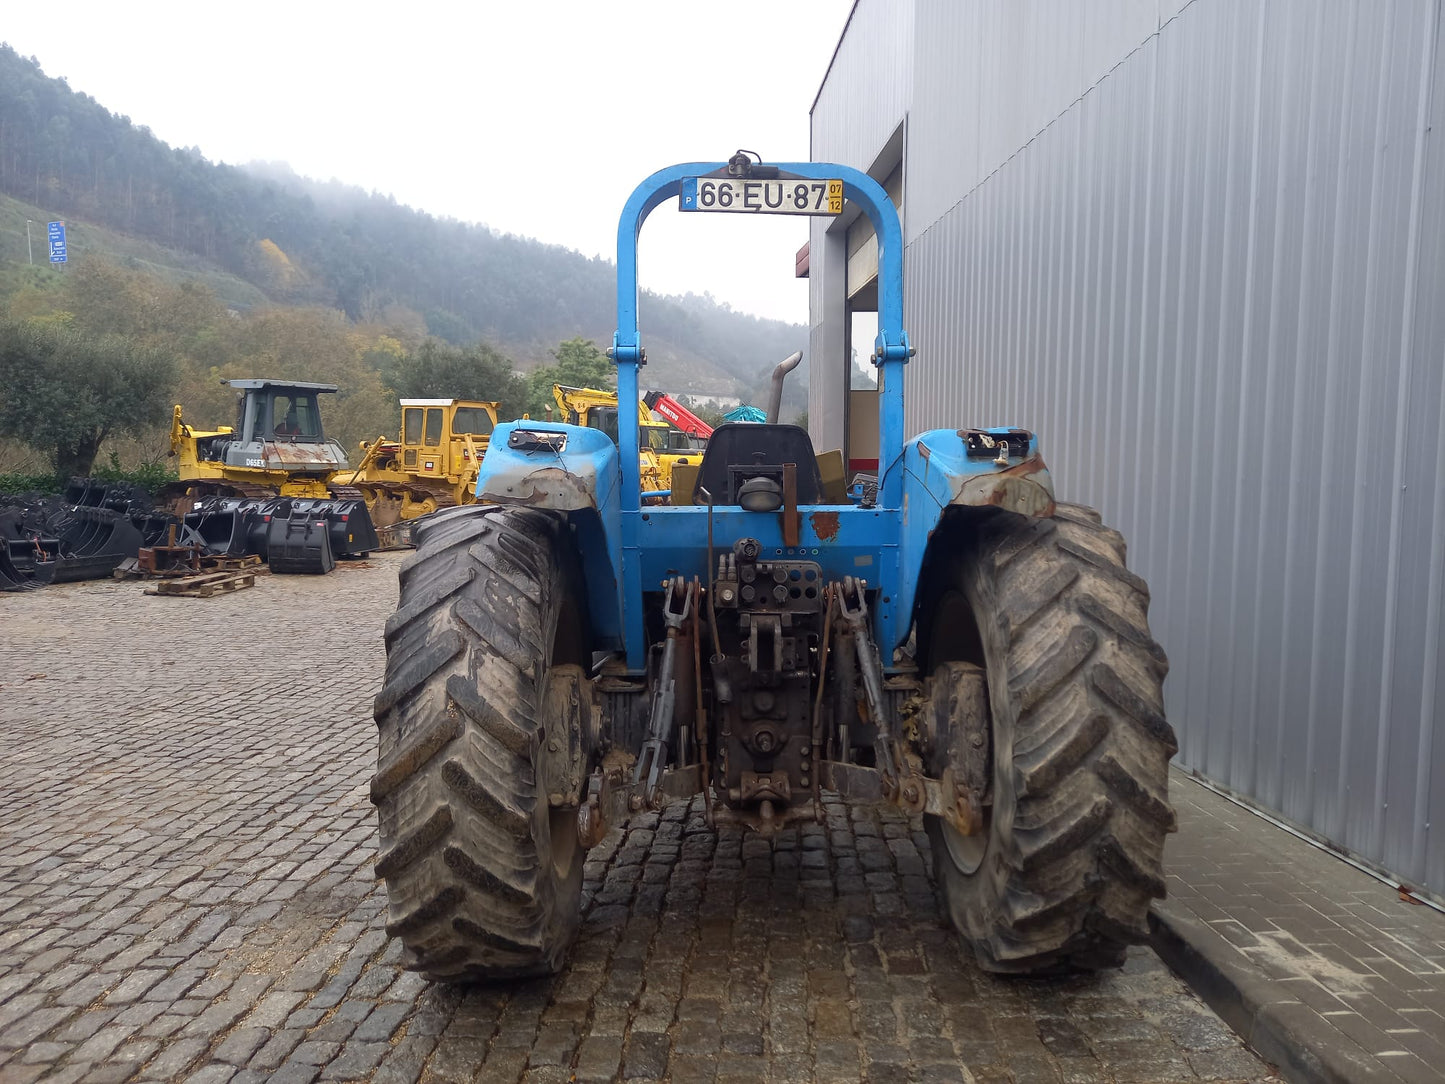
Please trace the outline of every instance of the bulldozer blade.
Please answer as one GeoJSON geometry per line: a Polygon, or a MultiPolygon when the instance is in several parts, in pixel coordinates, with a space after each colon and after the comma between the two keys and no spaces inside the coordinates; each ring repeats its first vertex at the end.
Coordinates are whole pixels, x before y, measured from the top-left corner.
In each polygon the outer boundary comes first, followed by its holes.
{"type": "Polygon", "coordinates": [[[400,521],[395,523],[376,527],[375,531],[378,541],[377,549],[382,551],[413,548],[413,526],[416,521],[400,521]]]}

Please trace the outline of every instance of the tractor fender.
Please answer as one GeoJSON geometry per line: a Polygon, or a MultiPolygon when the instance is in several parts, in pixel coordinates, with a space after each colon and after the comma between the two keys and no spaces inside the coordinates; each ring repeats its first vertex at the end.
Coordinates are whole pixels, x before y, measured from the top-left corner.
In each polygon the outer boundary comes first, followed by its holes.
{"type": "MultiPolygon", "coordinates": [[[[1054,492],[1050,474],[1041,455],[1037,435],[1021,429],[1003,427],[991,429],[938,429],[925,432],[906,443],[901,460],[892,468],[903,470],[902,527],[899,544],[898,614],[912,614],[926,557],[936,531],[943,522],[972,510],[998,509],[1033,518],[1048,518],[1054,514],[1054,492]]],[[[906,637],[909,624],[903,623],[899,635],[906,637]]]]}
{"type": "Polygon", "coordinates": [[[480,466],[475,493],[479,503],[525,506],[567,513],[587,587],[590,622],[597,650],[622,650],[620,486],[621,474],[617,445],[601,430],[555,422],[524,420],[496,425],[480,466]]]}

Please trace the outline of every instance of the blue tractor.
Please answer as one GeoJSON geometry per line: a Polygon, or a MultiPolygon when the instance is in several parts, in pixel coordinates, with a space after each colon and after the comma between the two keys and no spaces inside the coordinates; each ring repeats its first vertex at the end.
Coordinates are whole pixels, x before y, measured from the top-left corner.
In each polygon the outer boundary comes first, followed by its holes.
{"type": "Polygon", "coordinates": [[[904,371],[915,353],[902,327],[902,240],[896,211],[878,183],[851,167],[819,163],[764,164],[742,151],[726,162],[678,164],[647,177],[624,206],[618,232],[618,327],[612,349],[620,403],[636,402],[644,353],[637,325],[636,241],[646,215],[670,199],[682,210],[837,215],[850,200],[871,218],[879,243],[879,476],[851,497],[825,477],[807,431],[787,424],[724,424],[714,432],[694,478],[659,503],[640,488],[636,412],[619,410],[617,442],[595,429],[527,419],[497,426],[480,469],[476,505],[445,510],[423,521],[400,577],[400,604],[386,625],[386,681],[375,702],[380,754],[370,794],[378,807],[389,933],[403,942],[408,965],[439,981],[525,976],[558,970],[578,929],[584,852],[631,814],[701,795],[709,825],[741,825],[766,837],[823,817],[824,790],[854,802],[888,802],[922,819],[933,842],[934,875],[945,911],[987,969],[1010,972],[1113,967],[1146,935],[1149,901],[1163,895],[1162,845],[1175,820],[1167,798],[1167,764],[1177,746],[1161,700],[1167,659],[1147,628],[1148,587],[1125,567],[1125,541],[1090,509],[1056,502],[1037,436],[1021,428],[935,429],[904,440],[904,371]]]}

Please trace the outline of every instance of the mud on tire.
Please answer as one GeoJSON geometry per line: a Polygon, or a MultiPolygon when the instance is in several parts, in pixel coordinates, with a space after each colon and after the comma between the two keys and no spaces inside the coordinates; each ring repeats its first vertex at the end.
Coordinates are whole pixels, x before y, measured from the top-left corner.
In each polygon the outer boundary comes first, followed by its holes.
{"type": "Polygon", "coordinates": [[[472,506],[437,514],[418,529],[418,551],[401,567],[399,607],[386,624],[386,681],[373,706],[379,730],[378,764],[370,794],[379,811],[380,851],[375,872],[386,881],[389,909],[387,932],[403,941],[407,966],[439,981],[548,974],[559,968],[578,927],[583,855],[576,841],[575,802],[558,807],[541,791],[539,757],[549,721],[539,716],[548,675],[586,661],[584,595],[564,516],[540,510],[472,506]]]}
{"type": "Polygon", "coordinates": [[[1014,972],[1102,968],[1122,964],[1128,945],[1146,939],[1149,902],[1164,895],[1163,845],[1176,820],[1167,800],[1167,765],[1178,744],[1164,716],[1162,688],[1168,660],[1147,629],[1148,588],[1125,567],[1125,540],[1087,507],[1059,504],[1055,519],[1033,520],[1002,514],[993,517],[929,580],[935,601],[920,623],[930,671],[947,681],[954,658],[984,666],[992,726],[992,803],[983,834],[964,838],[936,818],[928,818],[938,885],[945,910],[988,970],[1014,972]]]}

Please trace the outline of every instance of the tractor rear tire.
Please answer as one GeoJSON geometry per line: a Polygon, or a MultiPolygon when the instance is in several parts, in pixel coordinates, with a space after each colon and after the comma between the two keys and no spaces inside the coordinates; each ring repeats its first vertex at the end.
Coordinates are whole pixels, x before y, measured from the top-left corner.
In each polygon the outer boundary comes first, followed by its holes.
{"type": "Polygon", "coordinates": [[[927,667],[941,681],[967,669],[943,665],[957,659],[983,665],[988,691],[992,797],[981,833],[965,837],[937,817],[928,817],[936,877],[944,909],[987,971],[1024,973],[1102,969],[1122,965],[1128,946],[1147,939],[1149,902],[1166,894],[1162,863],[1165,835],[1175,829],[1175,815],[1167,800],[1167,768],[1178,742],[1164,715],[1162,687],[1168,659],[1147,629],[1148,588],[1143,580],[1126,569],[1124,539],[1083,506],[1059,505],[1054,519],[1030,519],[1001,513],[989,518],[931,583],[934,602],[925,618],[927,667]]]}
{"type": "Polygon", "coordinates": [[[583,858],[575,824],[586,764],[563,765],[564,792],[544,793],[544,778],[555,779],[545,748],[580,748],[565,719],[544,717],[554,679],[578,680],[588,659],[581,577],[564,515],[540,510],[473,506],[442,513],[418,528],[418,551],[401,566],[399,607],[385,626],[387,657],[384,685],[374,704],[380,745],[370,796],[379,810],[380,850],[375,872],[386,881],[389,909],[388,934],[403,941],[406,966],[439,981],[512,978],[558,971],[579,926],[583,858]]]}

